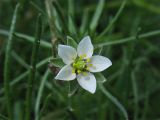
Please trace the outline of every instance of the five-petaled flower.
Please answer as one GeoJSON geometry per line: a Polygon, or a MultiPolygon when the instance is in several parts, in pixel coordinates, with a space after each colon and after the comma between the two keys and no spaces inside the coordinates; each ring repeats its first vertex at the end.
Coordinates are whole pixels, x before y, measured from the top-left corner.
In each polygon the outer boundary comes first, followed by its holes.
{"type": "Polygon", "coordinates": [[[89,36],[87,36],[82,39],[79,44],[77,50],[74,48],[70,46],[64,45],[59,45],[58,48],[58,54],[66,65],[61,69],[55,78],[55,79],[68,81],[73,80],[76,78],[80,86],[86,90],[92,93],[92,94],[95,93],[96,87],[96,79],[94,75],[92,73],[96,72],[100,72],[106,69],[110,66],[112,65],[112,63],[108,58],[98,55],[91,56],[93,55],[93,49],[94,49],[89,36]]]}

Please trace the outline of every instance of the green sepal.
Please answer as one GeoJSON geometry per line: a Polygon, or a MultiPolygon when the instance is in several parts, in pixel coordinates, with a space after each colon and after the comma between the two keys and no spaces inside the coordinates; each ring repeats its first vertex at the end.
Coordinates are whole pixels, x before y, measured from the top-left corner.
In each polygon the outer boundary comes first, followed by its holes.
{"type": "Polygon", "coordinates": [[[53,58],[48,61],[52,64],[52,65],[56,67],[61,68],[64,66],[65,66],[65,65],[61,58],[53,58]]]}
{"type": "Polygon", "coordinates": [[[67,45],[71,46],[75,48],[77,48],[78,44],[76,42],[72,37],[68,36],[67,37],[67,45]]]}

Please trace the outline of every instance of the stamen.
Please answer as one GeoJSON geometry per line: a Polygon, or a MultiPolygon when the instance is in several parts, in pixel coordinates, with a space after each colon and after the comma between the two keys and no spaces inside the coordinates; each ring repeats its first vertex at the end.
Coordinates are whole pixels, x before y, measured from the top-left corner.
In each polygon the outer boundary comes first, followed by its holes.
{"type": "Polygon", "coordinates": [[[72,69],[72,73],[75,73],[75,69],[72,69]]]}
{"type": "Polygon", "coordinates": [[[90,58],[89,59],[88,57],[87,62],[90,62],[90,58]]]}
{"type": "Polygon", "coordinates": [[[86,76],[88,74],[85,72],[83,72],[83,75],[86,76]]]}
{"type": "Polygon", "coordinates": [[[93,66],[93,64],[89,64],[86,66],[91,67],[93,66]]]}
{"type": "Polygon", "coordinates": [[[83,59],[83,55],[81,55],[80,58],[81,61],[83,59]]]}
{"type": "Polygon", "coordinates": [[[73,63],[73,67],[77,66],[75,65],[77,64],[73,63]]]}
{"type": "Polygon", "coordinates": [[[89,67],[88,67],[85,69],[89,71],[89,67]]]}
{"type": "Polygon", "coordinates": [[[88,55],[84,54],[83,57],[86,57],[88,55]]]}
{"type": "Polygon", "coordinates": [[[78,74],[81,73],[81,70],[78,70],[77,72],[78,74]]]}

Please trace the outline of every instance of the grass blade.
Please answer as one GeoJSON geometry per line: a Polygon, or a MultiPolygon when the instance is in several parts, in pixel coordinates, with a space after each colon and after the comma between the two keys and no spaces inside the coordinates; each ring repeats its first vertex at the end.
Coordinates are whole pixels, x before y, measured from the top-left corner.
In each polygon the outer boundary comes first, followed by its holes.
{"type": "Polygon", "coordinates": [[[116,14],[114,18],[113,19],[109,24],[104,30],[98,37],[98,40],[100,38],[110,30],[113,25],[117,20],[122,12],[126,4],[126,0],[124,0],[116,14]]]}
{"type": "Polygon", "coordinates": [[[4,85],[5,91],[6,105],[8,112],[8,116],[10,120],[13,120],[13,116],[12,109],[13,108],[11,104],[11,100],[10,87],[9,85],[10,81],[10,75],[11,59],[11,53],[13,42],[13,32],[14,34],[17,18],[17,16],[20,8],[20,4],[17,4],[15,9],[11,25],[9,36],[6,47],[5,59],[4,68],[4,85]]]}
{"type": "Polygon", "coordinates": [[[85,33],[86,32],[88,31],[86,31],[88,26],[89,13],[87,8],[86,11],[85,9],[83,13],[81,25],[79,30],[80,36],[81,37],[83,37],[85,33]]]}
{"type": "MultiPolygon", "coordinates": [[[[22,33],[15,32],[14,35],[15,36],[22,39],[32,43],[34,43],[34,37],[27,35],[26,35],[22,33]]],[[[46,48],[50,49],[51,48],[52,48],[51,44],[47,42],[46,41],[41,39],[41,41],[40,46],[46,48]]],[[[0,34],[5,36],[9,36],[9,32],[5,30],[0,29],[0,34]]]]}
{"type": "Polygon", "coordinates": [[[14,59],[21,65],[25,68],[28,69],[29,67],[29,66],[18,54],[14,51],[13,50],[11,54],[14,59]]]}
{"type": "Polygon", "coordinates": [[[100,0],[98,4],[97,8],[92,19],[90,26],[91,33],[94,32],[98,24],[99,18],[100,20],[100,15],[101,15],[104,7],[105,1],[106,0],[100,0]]]}
{"type": "Polygon", "coordinates": [[[107,96],[105,97],[107,97],[120,109],[123,114],[125,118],[125,120],[128,120],[128,115],[126,110],[120,102],[110,93],[105,89],[102,83],[99,83],[100,90],[107,96]]]}
{"type": "Polygon", "coordinates": [[[134,120],[137,120],[138,118],[138,114],[139,110],[138,105],[138,89],[135,76],[135,72],[134,70],[131,74],[132,85],[134,98],[134,103],[135,111],[134,116],[134,120]]]}
{"type": "MultiPolygon", "coordinates": [[[[136,40],[136,36],[132,36],[130,37],[121,39],[112,41],[108,41],[104,43],[96,44],[95,47],[97,48],[110,45],[114,45],[121,44],[127,42],[128,42],[136,40]]],[[[153,31],[146,33],[141,34],[137,36],[139,39],[147,38],[152,36],[159,35],[160,34],[160,30],[156,30],[154,31],[153,31]]]]}
{"type": "Polygon", "coordinates": [[[41,81],[40,86],[38,91],[37,100],[36,98],[35,112],[35,120],[39,120],[40,119],[39,116],[40,118],[39,111],[40,107],[41,99],[43,92],[43,88],[44,90],[45,83],[49,74],[50,74],[50,70],[48,69],[45,73],[41,81]]]}
{"type": "Polygon", "coordinates": [[[31,103],[32,97],[33,83],[35,78],[36,68],[37,55],[40,43],[40,39],[42,30],[42,26],[41,15],[39,15],[37,19],[37,22],[35,36],[35,42],[33,46],[33,48],[31,60],[31,65],[29,77],[28,84],[27,92],[26,97],[26,116],[25,120],[30,120],[31,118],[31,103]]]}
{"type": "MultiPolygon", "coordinates": [[[[23,73],[14,79],[13,80],[10,84],[10,86],[12,86],[21,81],[22,79],[23,81],[23,78],[27,77],[28,73],[29,75],[29,70],[27,70],[27,71],[23,73]]],[[[52,57],[48,57],[50,58],[47,58],[38,63],[36,66],[37,69],[41,68],[42,66],[47,64],[48,63],[51,58],[52,60],[52,57]]],[[[0,91],[0,94],[3,94],[4,90],[3,87],[0,91]]]]}

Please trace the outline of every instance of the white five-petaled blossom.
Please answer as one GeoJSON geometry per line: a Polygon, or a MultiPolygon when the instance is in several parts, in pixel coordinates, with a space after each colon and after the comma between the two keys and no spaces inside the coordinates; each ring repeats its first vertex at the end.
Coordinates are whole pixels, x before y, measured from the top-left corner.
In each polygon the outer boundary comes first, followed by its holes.
{"type": "Polygon", "coordinates": [[[93,46],[91,42],[91,40],[89,36],[87,36],[82,39],[79,44],[77,50],[74,48],[70,46],[64,45],[59,45],[58,48],[58,54],[66,65],[61,69],[55,78],[55,79],[68,81],[73,80],[76,78],[80,86],[86,90],[92,93],[92,94],[95,93],[96,87],[96,81],[95,77],[92,73],[96,72],[100,72],[106,69],[112,65],[112,63],[108,58],[98,55],[91,56],[93,55],[93,46]]]}

